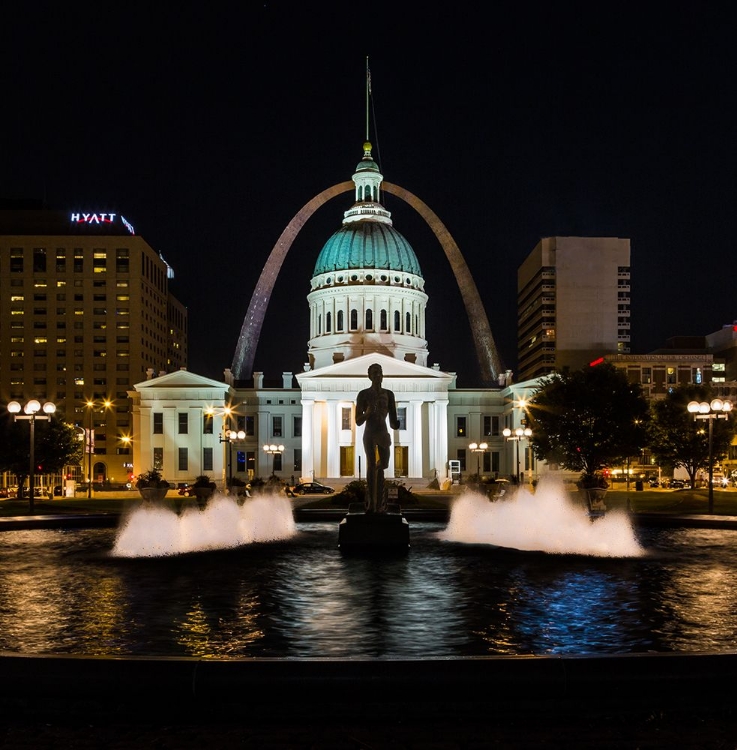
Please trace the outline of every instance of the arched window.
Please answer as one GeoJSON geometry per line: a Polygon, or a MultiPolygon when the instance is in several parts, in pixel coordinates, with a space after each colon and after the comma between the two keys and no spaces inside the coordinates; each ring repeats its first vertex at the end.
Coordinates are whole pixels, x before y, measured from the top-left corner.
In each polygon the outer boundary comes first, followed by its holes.
{"type": "Polygon", "coordinates": [[[416,314],[415,316],[415,334],[418,335],[419,335],[419,318],[416,314]]]}
{"type": "Polygon", "coordinates": [[[411,333],[411,317],[410,312],[406,312],[405,321],[405,332],[407,333],[411,333]]]}
{"type": "Polygon", "coordinates": [[[326,315],[326,333],[331,333],[332,329],[332,316],[331,312],[327,312],[326,315]]]}
{"type": "Polygon", "coordinates": [[[382,309],[380,313],[380,329],[383,331],[389,330],[388,329],[387,310],[382,309]]]}
{"type": "Polygon", "coordinates": [[[356,309],[352,309],[350,313],[350,330],[357,330],[358,326],[358,317],[356,309]]]}
{"type": "Polygon", "coordinates": [[[344,314],[342,310],[337,311],[336,331],[343,331],[344,325],[344,314]]]}
{"type": "Polygon", "coordinates": [[[400,312],[395,310],[394,315],[394,328],[395,332],[400,332],[401,328],[401,321],[400,312]]]}
{"type": "Polygon", "coordinates": [[[373,314],[370,308],[366,310],[365,319],[366,317],[365,324],[365,330],[373,330],[373,314]]]}

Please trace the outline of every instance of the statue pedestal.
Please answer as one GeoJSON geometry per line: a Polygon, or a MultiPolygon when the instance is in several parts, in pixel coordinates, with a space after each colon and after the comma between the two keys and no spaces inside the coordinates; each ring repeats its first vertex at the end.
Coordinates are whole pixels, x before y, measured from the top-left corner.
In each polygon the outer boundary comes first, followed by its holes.
{"type": "Polygon", "coordinates": [[[375,513],[358,512],[351,509],[339,524],[339,548],[344,551],[387,552],[407,551],[410,545],[409,536],[409,525],[397,506],[391,506],[387,512],[375,513]]]}

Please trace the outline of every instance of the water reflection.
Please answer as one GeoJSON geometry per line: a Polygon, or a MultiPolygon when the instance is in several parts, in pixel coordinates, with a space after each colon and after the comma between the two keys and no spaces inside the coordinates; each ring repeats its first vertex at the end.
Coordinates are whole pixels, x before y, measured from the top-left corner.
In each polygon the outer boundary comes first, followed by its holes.
{"type": "Polygon", "coordinates": [[[404,557],[382,559],[342,556],[337,546],[337,523],[299,525],[292,539],[265,544],[255,543],[238,549],[151,559],[115,559],[111,554],[114,530],[3,532],[0,547],[0,650],[25,653],[128,654],[213,657],[432,657],[502,654],[554,654],[729,650],[737,648],[737,596],[730,584],[737,566],[736,532],[680,529],[641,530],[636,533],[645,553],[643,557],[615,559],[509,551],[484,544],[465,544],[440,540],[441,525],[412,524],[410,552],[404,557]]]}

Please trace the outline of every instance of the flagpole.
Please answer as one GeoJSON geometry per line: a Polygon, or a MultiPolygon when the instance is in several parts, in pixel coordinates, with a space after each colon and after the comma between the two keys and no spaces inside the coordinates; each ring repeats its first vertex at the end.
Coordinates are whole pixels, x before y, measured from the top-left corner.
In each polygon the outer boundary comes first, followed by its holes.
{"type": "Polygon", "coordinates": [[[371,85],[370,84],[370,78],[369,59],[367,55],[366,60],[366,141],[370,140],[369,139],[369,97],[371,85]]]}

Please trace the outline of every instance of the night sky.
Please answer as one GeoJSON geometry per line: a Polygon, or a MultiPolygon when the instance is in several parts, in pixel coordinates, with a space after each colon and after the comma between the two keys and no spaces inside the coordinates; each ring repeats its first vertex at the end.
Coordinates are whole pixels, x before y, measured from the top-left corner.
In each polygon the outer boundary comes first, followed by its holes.
{"type": "MultiPolygon", "coordinates": [[[[51,209],[121,212],[176,271],[172,292],[190,309],[190,370],[219,379],[231,362],[242,321],[263,264],[287,222],[318,192],[350,178],[361,156],[365,130],[365,58],[369,55],[373,94],[372,143],[385,178],[415,193],[441,218],[457,242],[477,282],[505,366],[516,371],[516,272],[540,237],[558,235],[620,236],[632,239],[632,353],[648,353],[674,335],[705,335],[737,319],[732,264],[737,199],[733,77],[737,66],[731,19],[714,4],[579,3],[452,3],[432,11],[430,3],[314,3],[123,3],[114,11],[99,3],[36,3],[4,9],[0,53],[0,198],[44,198],[51,209]]],[[[307,358],[309,281],[319,249],[338,226],[352,199],[347,194],[330,202],[309,221],[291,251],[272,297],[254,366],[280,382],[281,371],[300,371],[307,358]]],[[[463,305],[442,250],[421,220],[395,198],[384,195],[396,227],[415,248],[427,282],[429,362],[459,373],[459,386],[478,384],[479,374],[463,305]]]]}

